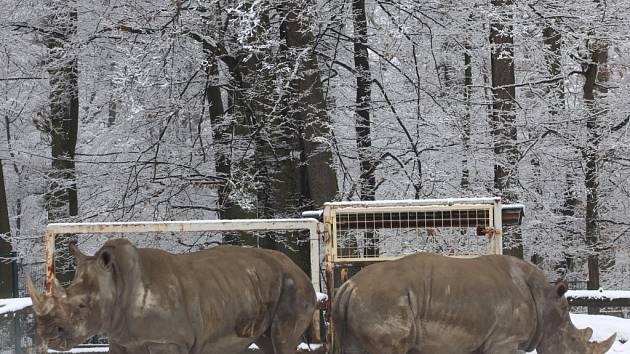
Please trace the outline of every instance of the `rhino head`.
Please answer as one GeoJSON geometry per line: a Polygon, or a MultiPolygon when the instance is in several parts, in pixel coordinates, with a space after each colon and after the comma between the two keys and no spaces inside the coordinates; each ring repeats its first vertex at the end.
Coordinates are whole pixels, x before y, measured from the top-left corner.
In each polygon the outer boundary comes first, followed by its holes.
{"type": "Polygon", "coordinates": [[[70,244],[70,250],[76,261],[77,267],[75,276],[69,287],[65,290],[55,279],[50,296],[37,290],[29,276],[27,280],[27,288],[33,302],[33,309],[36,316],[36,330],[39,337],[42,341],[47,343],[50,348],[64,351],[84,342],[92,336],[101,333],[104,325],[108,322],[109,309],[113,306],[115,285],[113,275],[112,256],[110,252],[102,249],[94,256],[87,256],[81,253],[75,244],[70,244]]]}
{"type": "Polygon", "coordinates": [[[591,342],[590,339],[593,333],[592,329],[588,327],[584,329],[577,329],[570,320],[568,300],[564,296],[568,289],[566,282],[559,282],[554,286],[546,289],[543,301],[543,318],[542,339],[536,349],[539,354],[602,354],[607,352],[614,343],[616,338],[616,334],[601,342],[591,342]]]}

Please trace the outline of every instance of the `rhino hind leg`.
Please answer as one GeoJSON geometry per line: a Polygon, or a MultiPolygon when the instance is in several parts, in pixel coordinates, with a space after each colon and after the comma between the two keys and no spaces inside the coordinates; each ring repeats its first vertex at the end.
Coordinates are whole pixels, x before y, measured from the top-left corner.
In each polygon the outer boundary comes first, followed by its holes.
{"type": "Polygon", "coordinates": [[[275,354],[295,354],[296,349],[303,335],[311,323],[315,309],[315,303],[314,294],[304,293],[303,289],[296,287],[292,279],[288,279],[284,282],[282,293],[272,320],[270,331],[271,340],[275,354]]]}

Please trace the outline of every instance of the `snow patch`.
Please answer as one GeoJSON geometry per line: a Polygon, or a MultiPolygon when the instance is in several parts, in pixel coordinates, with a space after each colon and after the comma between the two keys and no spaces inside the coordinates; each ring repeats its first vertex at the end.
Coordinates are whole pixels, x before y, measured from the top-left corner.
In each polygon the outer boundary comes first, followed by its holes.
{"type": "Polygon", "coordinates": [[[72,349],[69,351],[57,351],[50,349],[49,348],[48,353],[104,353],[109,352],[109,348],[107,347],[99,347],[95,348],[76,348],[72,349]]]}
{"type": "Polygon", "coordinates": [[[322,293],[318,292],[316,293],[317,297],[317,301],[319,302],[323,302],[328,300],[328,298],[327,294],[322,293]]]}
{"type": "Polygon", "coordinates": [[[578,298],[597,299],[611,299],[630,298],[630,291],[624,290],[604,290],[600,288],[599,290],[570,290],[566,292],[566,297],[578,298]]]}
{"type": "Polygon", "coordinates": [[[11,298],[7,299],[0,299],[0,315],[5,315],[9,313],[18,311],[28,307],[32,306],[32,302],[31,298],[11,298]]]}

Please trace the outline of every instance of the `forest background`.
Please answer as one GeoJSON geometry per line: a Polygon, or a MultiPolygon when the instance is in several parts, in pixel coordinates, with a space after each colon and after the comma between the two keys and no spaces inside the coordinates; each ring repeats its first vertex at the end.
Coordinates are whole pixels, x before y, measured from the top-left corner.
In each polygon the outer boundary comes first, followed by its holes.
{"type": "MultiPolygon", "coordinates": [[[[524,225],[507,233],[505,252],[536,262],[551,275],[587,282],[588,288],[630,288],[630,79],[630,2],[621,0],[520,0],[428,0],[272,1],[268,0],[170,1],[140,0],[0,0],[0,234],[0,255],[5,261],[42,265],[44,226],[51,222],[71,222],[299,217],[302,211],[316,209],[326,201],[501,196],[504,202],[525,204],[524,225]]],[[[262,246],[294,250],[297,263],[308,264],[304,240],[266,238],[262,246]]],[[[68,237],[60,237],[57,246],[63,250],[68,237]]]]}

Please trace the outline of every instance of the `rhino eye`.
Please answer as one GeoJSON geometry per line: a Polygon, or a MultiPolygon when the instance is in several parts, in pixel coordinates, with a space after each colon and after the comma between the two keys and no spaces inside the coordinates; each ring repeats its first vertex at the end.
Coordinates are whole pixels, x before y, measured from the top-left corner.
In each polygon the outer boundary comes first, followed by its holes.
{"type": "Polygon", "coordinates": [[[84,303],[83,303],[81,303],[77,306],[82,309],[87,307],[86,306],[84,303]]]}
{"type": "Polygon", "coordinates": [[[57,332],[59,336],[65,336],[65,331],[63,327],[59,326],[57,328],[57,332]]]}

